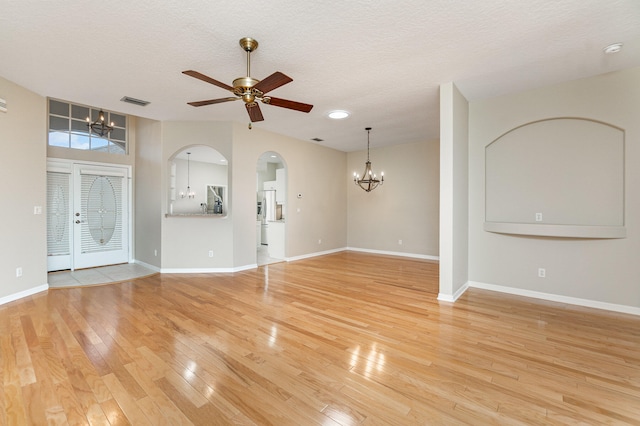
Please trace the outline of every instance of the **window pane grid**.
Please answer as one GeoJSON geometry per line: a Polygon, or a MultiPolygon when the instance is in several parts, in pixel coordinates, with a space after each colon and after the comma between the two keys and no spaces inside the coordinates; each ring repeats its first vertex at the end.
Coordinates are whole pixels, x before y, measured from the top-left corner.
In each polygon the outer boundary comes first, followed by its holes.
{"type": "Polygon", "coordinates": [[[127,151],[127,119],[126,115],[116,113],[104,110],[105,120],[110,126],[113,121],[113,130],[107,135],[102,137],[91,132],[86,121],[87,116],[91,117],[92,122],[98,118],[100,109],[53,99],[49,99],[49,122],[48,145],[51,146],[110,153],[126,155],[127,151]]]}

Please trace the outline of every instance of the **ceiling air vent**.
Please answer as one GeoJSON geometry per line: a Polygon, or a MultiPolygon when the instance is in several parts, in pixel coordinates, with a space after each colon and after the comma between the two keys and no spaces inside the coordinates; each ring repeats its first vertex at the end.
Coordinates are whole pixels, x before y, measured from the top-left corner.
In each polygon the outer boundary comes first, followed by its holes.
{"type": "Polygon", "coordinates": [[[315,137],[316,138],[312,138],[311,140],[316,142],[320,142],[324,141],[323,139],[315,137]]]}
{"type": "Polygon", "coordinates": [[[7,112],[7,107],[6,100],[1,98],[0,99],[0,112],[7,112]]]}
{"type": "Polygon", "coordinates": [[[121,97],[121,101],[129,103],[140,106],[147,106],[150,102],[126,96],[125,95],[122,99],[121,97]]]}

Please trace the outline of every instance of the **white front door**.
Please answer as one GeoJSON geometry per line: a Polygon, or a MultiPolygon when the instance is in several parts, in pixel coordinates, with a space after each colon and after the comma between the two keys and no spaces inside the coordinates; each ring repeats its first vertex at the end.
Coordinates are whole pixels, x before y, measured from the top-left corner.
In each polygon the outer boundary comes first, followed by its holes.
{"type": "Polygon", "coordinates": [[[128,227],[127,200],[128,168],[123,168],[88,165],[74,165],[74,196],[73,239],[73,268],[77,269],[128,262],[128,227]]]}
{"type": "Polygon", "coordinates": [[[68,164],[64,167],[49,167],[48,184],[47,220],[48,226],[48,270],[78,269],[129,262],[129,207],[128,203],[129,167],[89,164],[68,164]]]}

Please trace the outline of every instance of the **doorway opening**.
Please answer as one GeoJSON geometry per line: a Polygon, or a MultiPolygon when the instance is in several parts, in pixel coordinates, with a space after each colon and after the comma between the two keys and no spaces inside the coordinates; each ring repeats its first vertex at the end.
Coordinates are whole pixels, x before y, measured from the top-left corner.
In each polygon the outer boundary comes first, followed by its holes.
{"type": "Polygon", "coordinates": [[[280,155],[275,152],[269,151],[262,154],[257,161],[256,194],[256,239],[257,261],[258,266],[281,261],[285,259],[286,223],[286,213],[287,181],[286,164],[280,155]]]}

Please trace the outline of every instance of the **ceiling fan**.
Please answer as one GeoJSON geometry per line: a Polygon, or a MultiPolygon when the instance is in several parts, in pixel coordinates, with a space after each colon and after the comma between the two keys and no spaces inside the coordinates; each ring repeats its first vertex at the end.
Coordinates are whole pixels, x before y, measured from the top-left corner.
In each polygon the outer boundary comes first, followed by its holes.
{"type": "Polygon", "coordinates": [[[263,121],[264,119],[257,100],[265,104],[286,108],[307,113],[313,108],[313,105],[293,101],[269,96],[266,96],[267,93],[292,81],[291,78],[280,72],[276,72],[262,80],[253,79],[250,75],[250,54],[258,48],[258,42],[254,39],[246,37],[239,40],[240,45],[247,53],[247,76],[236,78],[230,86],[198,72],[191,70],[184,71],[182,73],[214,85],[232,92],[236,96],[193,102],[187,104],[197,107],[242,99],[249,115],[251,122],[263,121]]]}

